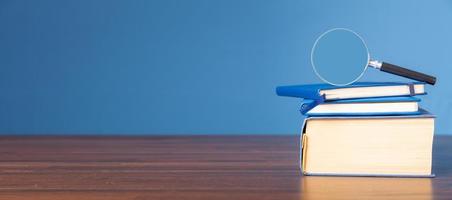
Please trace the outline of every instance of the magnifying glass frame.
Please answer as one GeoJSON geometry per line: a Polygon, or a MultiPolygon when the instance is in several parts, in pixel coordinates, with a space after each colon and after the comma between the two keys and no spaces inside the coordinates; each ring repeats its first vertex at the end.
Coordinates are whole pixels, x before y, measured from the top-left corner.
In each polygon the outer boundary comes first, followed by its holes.
{"type": "Polygon", "coordinates": [[[345,28],[334,28],[325,32],[318,37],[315,42],[311,50],[311,58],[310,56],[311,61],[311,65],[316,75],[323,81],[332,85],[339,86],[344,86],[349,85],[355,82],[361,78],[364,74],[364,73],[368,66],[370,61],[370,56],[368,48],[362,37],[358,34],[352,30],[345,28]],[[363,69],[359,76],[358,76],[353,80],[347,83],[334,83],[329,81],[320,75],[320,74],[316,69],[314,59],[314,52],[317,45],[320,40],[321,39],[327,34],[333,31],[339,31],[337,30],[345,31],[349,32],[353,34],[358,38],[359,38],[362,43],[364,46],[367,52],[367,61],[365,66],[363,66],[363,69]]]}

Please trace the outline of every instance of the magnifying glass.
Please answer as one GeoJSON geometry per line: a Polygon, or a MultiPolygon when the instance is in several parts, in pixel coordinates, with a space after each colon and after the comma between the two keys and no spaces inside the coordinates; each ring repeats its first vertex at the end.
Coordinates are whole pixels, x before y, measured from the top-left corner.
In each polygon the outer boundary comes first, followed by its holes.
{"type": "Polygon", "coordinates": [[[400,76],[434,85],[436,81],[436,77],[428,75],[385,62],[381,62],[376,60],[372,60],[367,47],[363,39],[355,32],[351,30],[343,28],[336,28],[327,31],[317,38],[311,51],[311,64],[317,76],[325,82],[333,85],[342,86],[352,84],[362,77],[365,71],[369,66],[378,70],[400,76]]]}

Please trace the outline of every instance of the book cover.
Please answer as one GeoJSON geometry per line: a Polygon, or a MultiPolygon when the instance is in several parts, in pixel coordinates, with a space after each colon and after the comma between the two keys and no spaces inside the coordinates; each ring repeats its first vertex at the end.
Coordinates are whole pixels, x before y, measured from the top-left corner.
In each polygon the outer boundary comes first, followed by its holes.
{"type": "Polygon", "coordinates": [[[326,120],[333,119],[404,119],[427,118],[434,118],[436,117],[424,109],[420,108],[420,115],[413,115],[403,116],[399,115],[391,116],[326,116],[316,116],[308,117],[304,120],[302,124],[300,137],[299,166],[300,170],[303,175],[330,176],[372,176],[395,177],[434,177],[434,174],[427,174],[423,175],[417,174],[407,174],[387,173],[383,174],[373,173],[331,173],[327,172],[321,173],[314,173],[305,171],[306,161],[306,153],[309,149],[308,144],[309,139],[306,135],[307,121],[315,119],[328,119],[326,120]]]}
{"type": "Polygon", "coordinates": [[[400,97],[379,97],[371,98],[351,99],[339,100],[323,102],[318,100],[303,99],[300,106],[300,112],[302,115],[313,116],[343,116],[360,115],[364,116],[371,115],[412,115],[421,114],[420,111],[408,112],[355,112],[333,113],[310,113],[309,111],[315,107],[320,104],[336,104],[359,103],[381,103],[404,102],[418,102],[422,101],[418,98],[409,96],[404,96],[400,97]]]}
{"type": "Polygon", "coordinates": [[[401,96],[408,96],[421,95],[426,93],[424,92],[417,92],[413,89],[415,85],[422,85],[425,83],[415,82],[406,83],[392,82],[359,82],[346,86],[335,86],[327,84],[310,84],[300,85],[278,86],[276,89],[276,94],[279,96],[293,97],[300,98],[316,100],[318,102],[328,101],[333,99],[329,99],[322,95],[321,91],[333,90],[347,88],[367,88],[389,86],[406,86],[406,92],[384,96],[378,96],[380,95],[372,96],[360,96],[349,98],[346,97],[342,98],[338,98],[335,100],[344,99],[349,99],[375,97],[401,96]]]}

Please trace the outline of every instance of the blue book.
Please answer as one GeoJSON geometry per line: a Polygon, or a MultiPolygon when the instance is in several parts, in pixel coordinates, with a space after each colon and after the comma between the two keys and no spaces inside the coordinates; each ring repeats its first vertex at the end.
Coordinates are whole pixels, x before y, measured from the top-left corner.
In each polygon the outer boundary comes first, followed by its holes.
{"type": "Polygon", "coordinates": [[[310,99],[320,102],[347,99],[367,98],[382,97],[412,96],[426,94],[425,89],[425,84],[420,82],[403,83],[395,82],[358,82],[347,86],[334,86],[327,84],[314,84],[298,85],[280,86],[276,88],[277,95],[282,96],[310,99]]]}
{"type": "Polygon", "coordinates": [[[381,115],[413,115],[420,114],[419,109],[419,105],[420,99],[413,97],[407,96],[405,97],[387,97],[373,98],[351,99],[322,102],[310,99],[303,99],[300,107],[300,111],[303,115],[312,116],[358,116],[381,115]]]}

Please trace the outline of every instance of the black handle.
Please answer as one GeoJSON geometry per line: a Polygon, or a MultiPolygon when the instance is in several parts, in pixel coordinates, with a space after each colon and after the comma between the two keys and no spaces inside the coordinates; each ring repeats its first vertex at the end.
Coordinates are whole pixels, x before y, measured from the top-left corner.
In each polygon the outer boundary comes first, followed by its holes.
{"type": "Polygon", "coordinates": [[[425,74],[408,69],[395,65],[388,63],[382,62],[382,65],[380,69],[382,71],[401,76],[419,81],[428,83],[429,84],[434,85],[436,81],[436,77],[425,74]]]}

